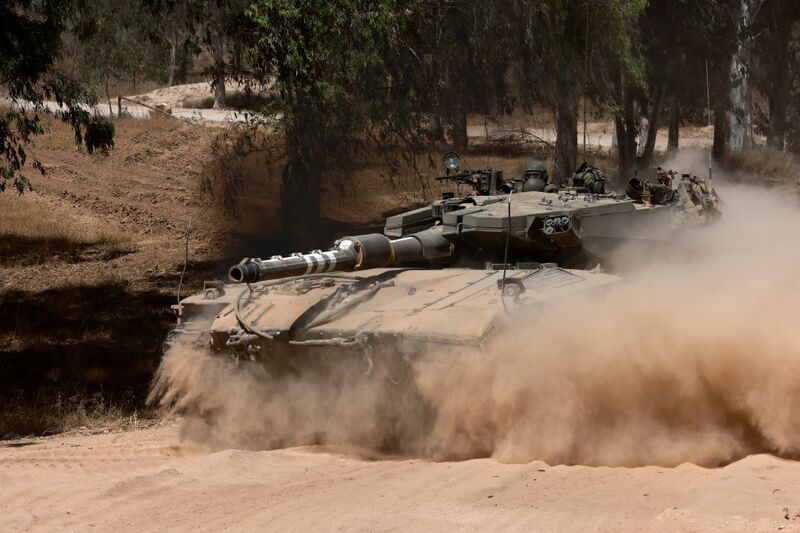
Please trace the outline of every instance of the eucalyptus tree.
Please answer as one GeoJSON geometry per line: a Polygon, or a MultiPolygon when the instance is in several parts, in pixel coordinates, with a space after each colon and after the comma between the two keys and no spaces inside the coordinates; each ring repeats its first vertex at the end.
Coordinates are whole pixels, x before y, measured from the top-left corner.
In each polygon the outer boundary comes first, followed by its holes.
{"type": "Polygon", "coordinates": [[[800,12],[794,0],[772,0],[764,3],[753,25],[753,60],[752,69],[755,85],[766,98],[768,106],[766,121],[766,133],[768,145],[778,150],[784,149],[790,109],[793,101],[791,97],[792,89],[800,76],[800,58],[798,54],[800,30],[800,12]]]}
{"type": "Polygon", "coordinates": [[[320,222],[320,202],[322,179],[331,167],[343,168],[355,155],[377,146],[385,150],[396,144],[419,145],[425,138],[427,121],[415,89],[422,59],[411,44],[420,42],[416,22],[422,3],[410,0],[333,0],[325,2],[314,0],[259,0],[247,11],[257,38],[250,51],[248,62],[256,81],[272,88],[275,97],[272,104],[262,110],[262,114],[284,139],[286,163],[283,172],[281,192],[281,221],[284,229],[305,245],[314,245],[320,222]]]}
{"type": "Polygon", "coordinates": [[[551,109],[555,117],[556,127],[555,163],[557,173],[564,179],[576,168],[578,111],[584,87],[588,97],[602,103],[607,102],[618,80],[640,80],[643,76],[641,60],[637,50],[637,22],[646,5],[646,0],[609,0],[602,2],[583,0],[564,2],[557,0],[520,0],[510,3],[509,16],[518,44],[513,50],[517,57],[515,62],[524,100],[529,103],[541,102],[551,109]]]}
{"type": "MultiPolygon", "coordinates": [[[[81,104],[95,104],[94,97],[65,72],[56,67],[56,63],[63,50],[63,36],[70,18],[76,14],[75,3],[65,0],[13,0],[0,3],[0,87],[12,105],[0,111],[0,190],[4,190],[8,183],[12,183],[20,193],[31,183],[21,172],[28,161],[26,146],[35,136],[45,132],[41,116],[46,111],[42,103],[52,99],[65,107],[59,117],[71,125],[75,133],[76,141],[82,142],[83,132],[89,121],[89,114],[81,108],[81,104]]],[[[45,168],[35,159],[30,166],[43,173],[45,168]]]]}
{"type": "Polygon", "coordinates": [[[639,22],[640,45],[644,60],[644,77],[636,83],[629,83],[625,95],[634,101],[633,105],[626,101],[619,107],[633,110],[633,116],[623,118],[623,128],[618,128],[618,135],[629,148],[630,153],[621,155],[620,167],[629,169],[634,165],[647,166],[651,162],[655,147],[656,136],[667,101],[670,100],[670,148],[677,148],[682,109],[705,123],[706,117],[706,68],[710,69],[715,88],[715,102],[727,91],[729,79],[725,70],[728,66],[733,48],[735,16],[729,8],[730,0],[650,0],[639,22]],[[635,159],[632,151],[635,147],[635,128],[641,115],[647,119],[649,134],[640,136],[641,146],[635,159]]]}
{"type": "Polygon", "coordinates": [[[421,101],[421,105],[429,111],[434,140],[443,140],[446,132],[456,149],[465,149],[468,143],[467,116],[473,113],[492,118],[513,111],[515,99],[508,82],[508,74],[513,57],[507,52],[514,42],[509,17],[512,1],[500,0],[490,3],[474,0],[435,0],[428,2],[418,2],[414,24],[419,28],[416,41],[410,44],[421,58],[414,77],[417,81],[415,94],[421,101]]]}

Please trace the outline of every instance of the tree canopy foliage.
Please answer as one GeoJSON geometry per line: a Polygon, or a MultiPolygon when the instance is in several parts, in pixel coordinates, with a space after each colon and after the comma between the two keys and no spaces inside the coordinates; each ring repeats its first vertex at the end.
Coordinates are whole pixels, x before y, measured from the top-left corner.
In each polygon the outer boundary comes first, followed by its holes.
{"type": "Polygon", "coordinates": [[[261,0],[250,7],[249,16],[257,28],[257,39],[251,50],[252,71],[259,82],[272,85],[276,98],[272,106],[263,111],[275,120],[285,136],[287,163],[283,178],[282,198],[284,226],[296,229],[302,238],[302,228],[314,228],[319,219],[320,178],[329,165],[345,163],[369,141],[380,144],[402,142],[412,145],[421,141],[423,121],[419,100],[415,94],[415,75],[423,60],[412,47],[416,32],[411,14],[418,6],[410,0],[334,0],[327,2],[312,0],[261,0]]]}
{"type": "MultiPolygon", "coordinates": [[[[67,22],[74,13],[73,3],[66,0],[19,0],[0,3],[0,86],[13,105],[0,111],[0,190],[4,189],[10,181],[19,192],[31,187],[29,178],[20,173],[28,160],[28,155],[25,148],[31,138],[42,133],[44,129],[40,113],[44,101],[52,100],[63,106],[65,110],[59,115],[73,127],[77,142],[82,141],[83,131],[89,120],[88,113],[81,108],[80,104],[93,102],[92,96],[80,84],[54,65],[62,50],[63,44],[62,38],[67,22]],[[22,104],[35,111],[31,114],[15,104],[22,104]]],[[[44,173],[44,167],[37,161],[32,161],[32,167],[44,173]]]]}
{"type": "MultiPolygon", "coordinates": [[[[714,119],[714,154],[722,158],[751,144],[752,131],[765,134],[772,148],[800,150],[800,10],[795,0],[502,0],[490,2],[475,0],[140,0],[129,3],[118,0],[15,0],[0,7],[0,75],[3,88],[12,100],[38,105],[51,98],[64,103],[79,140],[90,116],[76,104],[93,101],[91,92],[74,80],[105,94],[108,103],[113,82],[149,80],[170,84],[188,79],[210,79],[216,107],[226,106],[225,80],[235,79],[267,93],[271,102],[258,112],[281,137],[287,162],[282,187],[287,227],[314,226],[318,221],[321,184],[326,172],[349,165],[368,146],[389,155],[398,146],[405,150],[447,144],[463,150],[469,143],[467,123],[477,115],[490,121],[511,113],[548,114],[558,134],[552,150],[556,174],[566,178],[573,170],[579,154],[578,123],[588,101],[594,111],[614,121],[621,178],[652,159],[657,128],[668,122],[670,149],[679,146],[681,124],[706,121],[706,72],[709,78],[714,119]]],[[[11,111],[0,122],[4,178],[14,178],[26,162],[25,143],[42,130],[38,115],[11,111]]]]}

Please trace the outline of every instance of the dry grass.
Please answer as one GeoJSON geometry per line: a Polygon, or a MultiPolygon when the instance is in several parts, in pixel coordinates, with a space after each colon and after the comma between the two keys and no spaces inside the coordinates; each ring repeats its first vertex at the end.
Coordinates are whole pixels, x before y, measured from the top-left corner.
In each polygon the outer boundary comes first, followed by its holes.
{"type": "Polygon", "coordinates": [[[142,428],[151,425],[165,416],[164,408],[143,408],[133,400],[131,394],[121,398],[105,397],[101,392],[90,395],[77,394],[67,397],[59,393],[52,397],[45,393],[41,393],[33,401],[22,397],[7,399],[0,414],[0,439],[47,435],[67,431],[108,432],[142,428]]]}
{"type": "Polygon", "coordinates": [[[744,174],[741,181],[750,181],[759,180],[762,184],[765,180],[769,184],[780,186],[788,186],[793,188],[800,189],[800,159],[796,154],[776,150],[762,146],[757,146],[737,156],[731,157],[728,162],[730,168],[744,174]]]}
{"type": "MultiPolygon", "coordinates": [[[[70,210],[50,204],[47,199],[29,191],[21,196],[8,191],[0,195],[0,288],[8,288],[25,279],[25,267],[48,265],[48,268],[59,265],[50,275],[48,286],[67,286],[90,281],[103,284],[115,282],[119,277],[113,269],[98,268],[78,269],[63,267],[81,263],[106,262],[131,253],[135,249],[129,236],[116,227],[72,214],[70,210]]],[[[37,279],[42,277],[38,274],[28,273],[37,279]]]]}
{"type": "Polygon", "coordinates": [[[81,244],[125,244],[129,243],[129,237],[119,231],[109,227],[79,221],[61,209],[46,205],[31,193],[26,193],[20,196],[8,191],[0,195],[0,238],[4,236],[13,236],[36,240],[81,244]]]}
{"type": "Polygon", "coordinates": [[[119,139],[124,140],[130,138],[135,138],[143,133],[150,134],[171,133],[186,126],[186,122],[182,119],[176,118],[159,113],[154,113],[147,118],[136,118],[128,116],[116,117],[114,121],[119,139]]]}
{"type": "MultiPolygon", "coordinates": [[[[144,135],[151,135],[168,134],[187,126],[185,121],[154,112],[153,116],[141,118],[135,118],[127,116],[115,117],[113,121],[115,128],[115,146],[124,146],[127,141],[139,139],[144,135]]],[[[45,113],[41,115],[45,128],[45,134],[34,140],[34,147],[56,150],[75,151],[80,151],[84,149],[75,144],[74,133],[70,126],[51,114],[45,113]]],[[[104,157],[99,152],[95,157],[104,157]]]]}

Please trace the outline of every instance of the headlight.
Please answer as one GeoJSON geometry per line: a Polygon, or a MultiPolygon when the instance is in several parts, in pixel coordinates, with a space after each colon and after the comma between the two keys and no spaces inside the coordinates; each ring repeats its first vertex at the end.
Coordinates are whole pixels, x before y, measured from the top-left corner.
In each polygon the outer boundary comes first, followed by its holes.
{"type": "Polygon", "coordinates": [[[443,164],[446,169],[451,171],[459,168],[460,164],[460,155],[456,152],[447,152],[443,158],[443,164]]]}

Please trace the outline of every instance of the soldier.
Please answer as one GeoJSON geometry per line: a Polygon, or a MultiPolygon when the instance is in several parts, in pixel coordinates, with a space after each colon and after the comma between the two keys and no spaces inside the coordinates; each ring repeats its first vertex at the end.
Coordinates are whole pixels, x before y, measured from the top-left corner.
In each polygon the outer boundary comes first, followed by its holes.
{"type": "Polygon", "coordinates": [[[674,171],[666,171],[660,166],[656,168],[657,173],[657,177],[660,184],[664,185],[667,187],[672,188],[672,176],[675,174],[674,171]]]}
{"type": "Polygon", "coordinates": [[[549,179],[547,170],[543,162],[539,161],[532,161],[528,166],[524,174],[525,180],[522,190],[523,192],[536,191],[540,192],[545,190],[549,179]]]}

